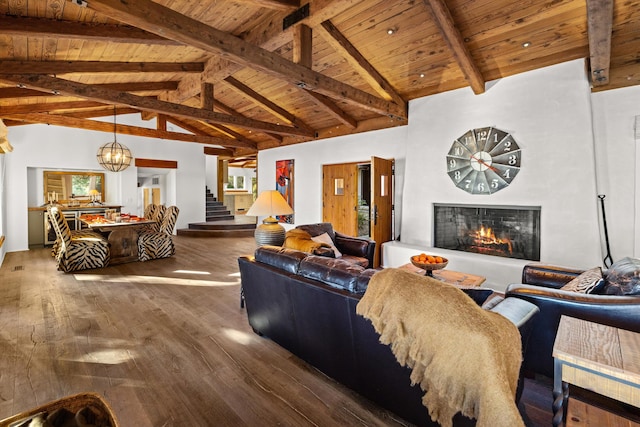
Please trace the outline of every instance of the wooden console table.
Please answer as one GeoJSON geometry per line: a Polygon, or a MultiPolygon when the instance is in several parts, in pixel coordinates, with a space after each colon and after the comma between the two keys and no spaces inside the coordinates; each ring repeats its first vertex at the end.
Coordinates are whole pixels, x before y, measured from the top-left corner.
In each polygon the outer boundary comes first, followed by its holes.
{"type": "Polygon", "coordinates": [[[553,426],[563,426],[569,395],[569,383],[577,386],[640,408],[640,334],[633,332],[562,315],[553,349],[554,364],[553,411],[553,426]]]}
{"type": "Polygon", "coordinates": [[[107,239],[110,244],[110,257],[109,264],[119,264],[138,260],[138,249],[137,245],[138,239],[138,230],[156,222],[149,220],[145,220],[126,222],[118,222],[102,219],[98,221],[81,217],[78,219],[85,225],[93,230],[101,233],[107,235],[107,239]]]}
{"type": "MultiPolygon", "coordinates": [[[[478,287],[486,281],[485,277],[450,270],[444,269],[433,271],[433,278],[444,282],[450,284],[463,288],[478,287]]],[[[422,275],[425,275],[426,271],[417,267],[410,263],[400,266],[399,268],[422,275]]]]}

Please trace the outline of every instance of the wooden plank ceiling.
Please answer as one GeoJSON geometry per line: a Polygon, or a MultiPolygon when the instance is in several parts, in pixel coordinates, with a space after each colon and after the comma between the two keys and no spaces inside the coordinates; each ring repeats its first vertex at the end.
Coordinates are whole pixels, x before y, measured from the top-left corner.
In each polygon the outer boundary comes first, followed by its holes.
{"type": "Polygon", "coordinates": [[[585,58],[593,91],[635,85],[640,82],[640,0],[615,3],[611,0],[392,0],[204,0],[200,1],[180,0],[0,0],[0,117],[10,127],[34,122],[112,132],[114,127],[91,119],[119,114],[139,113],[150,123],[148,128],[116,125],[116,132],[208,144],[208,152],[249,162],[259,149],[406,124],[408,119],[407,100],[469,86],[476,95],[485,92],[485,82],[574,59],[585,58]],[[284,18],[302,13],[308,7],[308,13],[283,30],[284,18]],[[167,122],[188,131],[188,135],[167,129],[167,122]]]}

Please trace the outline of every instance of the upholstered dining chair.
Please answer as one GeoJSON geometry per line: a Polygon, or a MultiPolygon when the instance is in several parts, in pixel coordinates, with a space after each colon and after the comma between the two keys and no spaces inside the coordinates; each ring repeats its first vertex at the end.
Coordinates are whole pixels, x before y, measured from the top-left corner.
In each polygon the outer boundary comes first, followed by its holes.
{"type": "Polygon", "coordinates": [[[156,232],[160,231],[160,227],[165,216],[167,209],[166,205],[156,205],[149,219],[155,221],[155,224],[151,225],[152,230],[156,232]]]}
{"type": "Polygon", "coordinates": [[[147,219],[152,219],[153,215],[154,216],[157,205],[151,203],[147,205],[144,210],[144,218],[147,219]]]}
{"type": "Polygon", "coordinates": [[[73,235],[64,216],[60,211],[58,207],[47,208],[53,227],[60,242],[56,256],[57,267],[59,271],[67,272],[95,268],[99,268],[107,266],[109,261],[109,245],[106,239],[100,234],[87,230],[74,234],[73,235]]]}
{"type": "Polygon", "coordinates": [[[139,233],[138,240],[138,256],[140,261],[145,261],[153,259],[166,258],[175,254],[175,247],[172,238],[173,230],[175,226],[180,209],[176,206],[171,206],[165,209],[161,221],[157,221],[159,225],[158,231],[144,230],[139,233]]]}

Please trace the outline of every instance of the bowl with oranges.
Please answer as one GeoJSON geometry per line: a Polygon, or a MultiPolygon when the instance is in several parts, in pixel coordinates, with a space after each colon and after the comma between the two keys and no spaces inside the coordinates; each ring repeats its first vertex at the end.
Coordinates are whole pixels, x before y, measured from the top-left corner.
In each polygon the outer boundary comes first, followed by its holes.
{"type": "Polygon", "coordinates": [[[445,268],[448,263],[448,259],[440,256],[422,253],[418,255],[411,256],[410,260],[413,265],[417,267],[426,271],[426,275],[432,276],[432,270],[437,270],[445,268]]]}

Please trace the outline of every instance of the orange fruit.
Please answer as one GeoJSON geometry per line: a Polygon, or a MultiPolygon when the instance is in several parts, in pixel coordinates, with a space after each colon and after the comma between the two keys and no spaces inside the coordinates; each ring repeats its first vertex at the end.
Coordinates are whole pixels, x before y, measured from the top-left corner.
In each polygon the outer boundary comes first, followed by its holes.
{"type": "Polygon", "coordinates": [[[436,256],[435,259],[436,263],[442,263],[443,261],[442,257],[438,256],[436,256]]]}
{"type": "Polygon", "coordinates": [[[435,258],[433,256],[429,255],[427,257],[427,262],[431,264],[431,263],[435,263],[435,258]]]}

